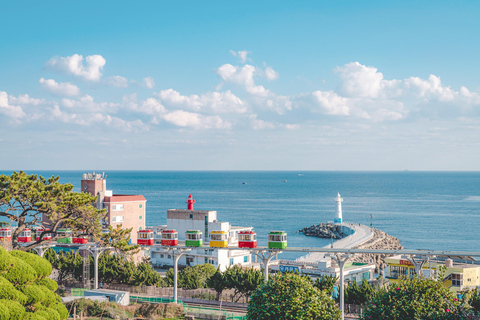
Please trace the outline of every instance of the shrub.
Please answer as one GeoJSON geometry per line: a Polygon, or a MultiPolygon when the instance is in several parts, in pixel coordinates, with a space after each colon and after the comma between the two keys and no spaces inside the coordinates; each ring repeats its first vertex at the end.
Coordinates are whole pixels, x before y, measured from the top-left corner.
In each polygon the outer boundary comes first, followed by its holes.
{"type": "Polygon", "coordinates": [[[47,320],[55,320],[54,317],[51,316],[48,311],[44,310],[38,310],[34,312],[34,314],[43,318],[47,320]]]}
{"type": "Polygon", "coordinates": [[[47,287],[38,285],[30,285],[21,288],[22,292],[27,296],[27,303],[31,305],[35,304],[39,304],[43,305],[47,307],[52,304],[61,300],[59,296],[50,291],[47,287]]]}
{"type": "Polygon", "coordinates": [[[266,283],[252,293],[248,306],[247,315],[247,319],[252,320],[264,320],[273,319],[296,320],[325,319],[336,320],[340,319],[340,311],[337,307],[332,299],[324,292],[313,287],[310,278],[291,273],[287,274],[273,277],[266,283]]]}
{"type": "Polygon", "coordinates": [[[37,313],[32,313],[26,312],[23,320],[47,320],[49,319],[42,316],[37,313]]]}
{"type": "Polygon", "coordinates": [[[15,301],[10,300],[0,299],[0,305],[1,305],[5,306],[8,310],[10,315],[10,319],[23,319],[25,312],[26,312],[24,307],[19,303],[15,301]]]}
{"type": "Polygon", "coordinates": [[[55,292],[58,288],[58,283],[55,281],[49,278],[42,278],[34,281],[34,284],[39,285],[41,285],[47,287],[50,291],[55,292]]]}
{"type": "Polygon", "coordinates": [[[419,319],[424,320],[469,319],[473,314],[473,310],[463,301],[459,300],[451,293],[449,289],[442,286],[442,282],[422,277],[418,277],[411,279],[403,279],[396,283],[392,283],[385,289],[380,290],[373,299],[368,302],[364,310],[361,319],[385,319],[406,320],[419,319]]]}
{"type": "Polygon", "coordinates": [[[10,318],[10,314],[9,309],[6,305],[0,304],[0,320],[9,320],[10,318]]]}
{"type": "Polygon", "coordinates": [[[13,264],[3,276],[6,279],[10,282],[15,285],[23,285],[36,279],[37,277],[36,271],[28,264],[18,258],[12,256],[13,264]]]}
{"type": "Polygon", "coordinates": [[[50,275],[52,271],[52,265],[45,259],[35,254],[27,252],[15,250],[10,252],[11,255],[18,258],[22,260],[31,266],[36,272],[38,276],[42,277],[46,277],[50,275]]]}
{"type": "Polygon", "coordinates": [[[16,289],[15,288],[13,284],[12,284],[4,278],[0,276],[0,299],[13,300],[18,302],[22,304],[26,304],[27,298],[23,293],[16,289]]]}
{"type": "Polygon", "coordinates": [[[5,248],[0,247],[0,274],[4,273],[13,265],[14,261],[13,257],[9,254],[9,252],[4,249],[5,248]]]}
{"type": "Polygon", "coordinates": [[[59,315],[61,320],[67,319],[69,315],[69,313],[65,305],[59,302],[55,302],[48,307],[58,312],[59,315]]]}

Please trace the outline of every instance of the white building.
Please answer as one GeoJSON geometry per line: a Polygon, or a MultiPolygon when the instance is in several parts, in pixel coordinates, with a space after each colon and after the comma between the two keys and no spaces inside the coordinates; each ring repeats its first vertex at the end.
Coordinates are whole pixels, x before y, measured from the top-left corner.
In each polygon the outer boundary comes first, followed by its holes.
{"type": "MultiPolygon", "coordinates": [[[[185,232],[188,230],[198,230],[202,231],[204,245],[209,245],[209,233],[212,231],[224,231],[228,232],[228,247],[238,247],[238,231],[250,231],[254,227],[239,227],[231,226],[229,222],[221,222],[217,220],[217,211],[193,210],[193,200],[189,198],[189,209],[171,209],[167,210],[167,226],[161,226],[166,229],[173,229],[178,232],[179,244],[182,245],[185,240],[185,232]]],[[[179,262],[179,266],[192,266],[207,263],[211,264],[223,271],[230,266],[235,265],[249,266],[252,261],[252,256],[249,251],[237,250],[231,250],[219,248],[194,248],[180,257],[179,262]]],[[[154,266],[173,266],[172,256],[165,251],[163,247],[152,247],[150,255],[151,261],[154,266]]],[[[158,226],[155,235],[155,243],[160,245],[160,239],[161,235],[158,226]]]]}

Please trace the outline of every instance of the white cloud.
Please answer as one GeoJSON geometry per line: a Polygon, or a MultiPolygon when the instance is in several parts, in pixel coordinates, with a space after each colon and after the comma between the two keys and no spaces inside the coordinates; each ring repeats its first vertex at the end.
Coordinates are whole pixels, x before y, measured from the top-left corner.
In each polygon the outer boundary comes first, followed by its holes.
{"type": "Polygon", "coordinates": [[[185,108],[194,111],[218,114],[216,113],[243,113],[247,112],[247,104],[228,90],[224,92],[210,92],[200,95],[183,96],[178,92],[172,89],[161,90],[157,95],[158,95],[164,104],[171,106],[185,108]]]}
{"type": "Polygon", "coordinates": [[[9,104],[9,98],[6,92],[2,91],[0,91],[0,113],[1,113],[11,118],[18,119],[22,118],[25,116],[25,112],[23,110],[20,106],[14,106],[9,104]]]}
{"type": "Polygon", "coordinates": [[[75,96],[79,94],[80,93],[80,89],[75,85],[68,83],[58,83],[54,80],[52,79],[48,79],[40,78],[39,82],[42,88],[46,90],[55,95],[62,96],[75,96]]]}
{"type": "Polygon", "coordinates": [[[232,126],[230,122],[224,120],[218,116],[206,116],[196,113],[188,112],[179,110],[167,113],[164,117],[164,120],[173,124],[180,127],[190,127],[196,129],[230,129],[232,126]]]}
{"type": "Polygon", "coordinates": [[[279,73],[276,71],[271,67],[266,67],[265,72],[264,70],[266,78],[271,81],[275,80],[279,78],[279,73]]]}
{"type": "Polygon", "coordinates": [[[247,55],[251,53],[251,52],[245,50],[241,51],[236,51],[230,50],[230,54],[231,52],[232,56],[237,57],[240,59],[241,63],[245,63],[247,59],[247,55]]]}
{"type": "Polygon", "coordinates": [[[251,122],[251,127],[255,130],[271,129],[275,128],[275,125],[273,123],[266,121],[258,119],[256,114],[252,114],[249,116],[250,124],[251,122]]]}
{"type": "Polygon", "coordinates": [[[143,79],[143,84],[146,88],[151,89],[153,89],[155,86],[155,81],[153,77],[146,77],[144,78],[143,79]]]}
{"type": "Polygon", "coordinates": [[[127,78],[120,76],[116,75],[118,76],[111,76],[106,79],[105,82],[109,85],[120,88],[124,88],[128,87],[128,82],[127,78]]]}
{"type": "Polygon", "coordinates": [[[254,75],[257,71],[255,67],[251,65],[245,65],[242,67],[234,66],[230,64],[225,64],[217,69],[217,74],[221,77],[223,81],[238,84],[244,86],[247,92],[253,95],[266,96],[270,93],[264,87],[260,85],[256,86],[254,79],[253,80],[254,75]]]}
{"type": "Polygon", "coordinates": [[[61,101],[63,106],[71,109],[75,109],[76,112],[83,112],[81,113],[90,112],[101,112],[105,111],[111,113],[116,111],[116,109],[119,105],[118,103],[104,102],[99,103],[95,102],[93,97],[87,94],[83,96],[76,100],[64,98],[61,101]]]}
{"type": "Polygon", "coordinates": [[[350,109],[348,105],[350,99],[343,97],[339,96],[339,95],[332,91],[316,91],[311,93],[314,100],[314,106],[313,110],[317,110],[316,106],[320,107],[321,111],[327,114],[336,115],[350,115],[350,109]]]}
{"type": "Polygon", "coordinates": [[[8,97],[10,102],[11,102],[14,104],[27,105],[31,105],[36,106],[40,104],[45,103],[45,99],[42,99],[32,98],[27,94],[21,94],[17,97],[11,96],[8,97]]]}
{"type": "Polygon", "coordinates": [[[66,57],[52,57],[46,64],[47,67],[80,77],[88,81],[99,81],[102,75],[103,68],[107,61],[100,55],[90,55],[85,58],[85,64],[83,56],[78,54],[74,54],[74,55],[66,57]]]}

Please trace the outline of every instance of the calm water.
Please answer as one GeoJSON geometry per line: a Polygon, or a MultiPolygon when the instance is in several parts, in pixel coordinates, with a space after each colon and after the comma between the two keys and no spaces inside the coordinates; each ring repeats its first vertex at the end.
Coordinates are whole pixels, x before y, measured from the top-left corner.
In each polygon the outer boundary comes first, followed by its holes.
{"type": "MultiPolygon", "coordinates": [[[[107,188],[117,194],[143,194],[147,200],[147,225],[166,224],[166,210],[172,208],[186,208],[186,200],[190,192],[196,201],[194,208],[201,210],[216,210],[220,221],[228,221],[233,225],[255,227],[261,245],[266,245],[266,233],[270,230],[284,230],[288,232],[289,246],[325,246],[330,240],[307,237],[295,232],[303,227],[334,220],[335,197],[339,191],[343,199],[343,217],[345,221],[370,225],[370,214],[373,214],[373,226],[397,237],[407,249],[423,249],[480,251],[480,233],[477,228],[480,224],[480,172],[287,172],[170,172],[108,171],[107,188]]],[[[27,171],[45,176],[59,175],[62,182],[72,183],[79,192],[82,171],[27,171]]]]}

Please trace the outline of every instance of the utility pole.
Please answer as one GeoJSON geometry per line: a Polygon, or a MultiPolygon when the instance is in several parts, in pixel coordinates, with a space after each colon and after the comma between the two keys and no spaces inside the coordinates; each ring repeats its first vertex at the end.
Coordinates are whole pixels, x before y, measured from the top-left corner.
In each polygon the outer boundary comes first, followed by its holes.
{"type": "Polygon", "coordinates": [[[370,214],[370,226],[372,229],[373,225],[373,214],[370,214]]]}

